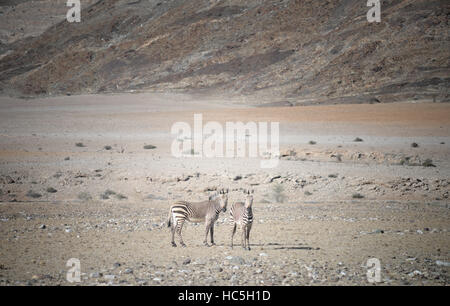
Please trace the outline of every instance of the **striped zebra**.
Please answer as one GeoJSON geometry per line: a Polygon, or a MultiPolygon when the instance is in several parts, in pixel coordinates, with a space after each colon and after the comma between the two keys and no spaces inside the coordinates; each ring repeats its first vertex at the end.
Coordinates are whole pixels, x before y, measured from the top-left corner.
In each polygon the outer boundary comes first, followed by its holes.
{"type": "Polygon", "coordinates": [[[233,204],[230,210],[231,222],[233,226],[231,237],[231,248],[233,248],[233,238],[238,224],[242,229],[242,245],[244,249],[250,250],[249,236],[253,221],[252,205],[253,203],[253,190],[251,191],[244,191],[245,195],[246,193],[245,203],[241,202],[237,202],[233,204]]]}
{"type": "Polygon", "coordinates": [[[221,211],[226,212],[228,200],[228,190],[222,190],[214,197],[210,197],[208,201],[198,202],[193,203],[185,201],[176,201],[170,208],[167,222],[167,226],[171,227],[172,239],[171,243],[173,247],[177,246],[174,239],[176,232],[179,237],[181,246],[185,247],[182,236],[182,228],[185,221],[196,222],[201,222],[205,221],[206,226],[206,230],[204,242],[204,245],[209,246],[207,240],[208,232],[210,232],[211,240],[211,245],[215,245],[213,236],[214,232],[214,224],[218,217],[221,211]]]}

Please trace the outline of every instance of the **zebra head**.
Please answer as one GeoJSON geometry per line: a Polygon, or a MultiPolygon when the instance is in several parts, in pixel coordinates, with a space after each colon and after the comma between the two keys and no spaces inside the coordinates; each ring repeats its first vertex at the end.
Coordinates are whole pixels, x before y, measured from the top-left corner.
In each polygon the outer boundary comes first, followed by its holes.
{"type": "Polygon", "coordinates": [[[228,200],[228,189],[222,189],[219,193],[219,197],[220,209],[224,212],[226,212],[228,200]]]}
{"type": "Polygon", "coordinates": [[[253,203],[253,192],[255,191],[251,190],[252,191],[247,190],[245,191],[244,192],[246,196],[245,201],[245,208],[251,208],[253,203]]]}

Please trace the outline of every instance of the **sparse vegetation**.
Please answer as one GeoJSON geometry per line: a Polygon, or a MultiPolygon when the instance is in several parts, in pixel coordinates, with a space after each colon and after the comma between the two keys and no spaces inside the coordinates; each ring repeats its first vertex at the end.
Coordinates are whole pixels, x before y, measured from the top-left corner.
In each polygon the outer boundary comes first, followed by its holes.
{"type": "Polygon", "coordinates": [[[317,142],[312,140],[311,139],[308,143],[311,145],[313,145],[317,144],[317,142]]]}
{"type": "Polygon", "coordinates": [[[58,191],[56,189],[52,187],[49,187],[45,190],[49,193],[55,193],[58,191]]]}
{"type": "Polygon", "coordinates": [[[364,198],[364,195],[363,195],[359,193],[354,193],[352,196],[353,199],[360,199],[364,198]]]}
{"type": "Polygon", "coordinates": [[[432,160],[430,159],[426,159],[422,164],[422,166],[427,167],[436,167],[436,165],[434,165],[432,160]]]}
{"type": "Polygon", "coordinates": [[[359,137],[357,137],[352,141],[357,142],[363,142],[363,139],[359,137]]]}
{"type": "Polygon", "coordinates": [[[436,167],[436,166],[431,159],[427,159],[424,161],[420,163],[421,162],[411,162],[411,158],[409,157],[405,157],[404,159],[400,160],[399,165],[410,166],[415,166],[432,167],[436,167]]]}
{"type": "Polygon", "coordinates": [[[42,197],[42,195],[38,193],[31,190],[29,190],[26,195],[28,197],[34,198],[38,198],[42,197]]]}
{"type": "Polygon", "coordinates": [[[411,145],[411,147],[416,148],[420,146],[416,143],[414,141],[411,145]]]}
{"type": "Polygon", "coordinates": [[[107,145],[103,147],[105,148],[103,149],[107,150],[111,150],[113,148],[111,146],[107,145]]]}
{"type": "Polygon", "coordinates": [[[304,192],[305,196],[310,196],[313,194],[311,192],[307,191],[304,192]]]}
{"type": "Polygon", "coordinates": [[[79,142],[75,144],[77,147],[85,147],[85,145],[81,142],[79,142]]]}
{"type": "Polygon", "coordinates": [[[122,194],[116,194],[116,198],[120,200],[128,199],[126,198],[128,197],[122,194]]]}
{"type": "Polygon", "coordinates": [[[144,145],[144,147],[142,148],[147,149],[156,149],[156,146],[152,145],[144,145]]]}
{"type": "Polygon", "coordinates": [[[328,177],[331,178],[337,178],[338,176],[338,174],[329,174],[328,177]]]}
{"type": "Polygon", "coordinates": [[[82,192],[78,194],[78,199],[84,201],[88,201],[92,200],[92,199],[91,195],[87,192],[82,192]]]}
{"type": "Polygon", "coordinates": [[[120,200],[127,199],[127,197],[125,195],[121,194],[109,189],[107,189],[104,193],[100,195],[100,198],[104,200],[110,199],[111,196],[115,196],[116,198],[120,200]]]}
{"type": "Polygon", "coordinates": [[[107,189],[104,193],[100,195],[100,198],[105,200],[110,198],[110,196],[114,195],[117,193],[109,189],[107,189]]]}
{"type": "Polygon", "coordinates": [[[70,157],[65,157],[64,160],[66,161],[70,160],[70,157]]]}
{"type": "Polygon", "coordinates": [[[281,184],[277,184],[273,186],[272,190],[273,194],[273,198],[275,202],[279,203],[283,203],[284,202],[286,197],[284,193],[284,189],[282,185],[281,184]]]}

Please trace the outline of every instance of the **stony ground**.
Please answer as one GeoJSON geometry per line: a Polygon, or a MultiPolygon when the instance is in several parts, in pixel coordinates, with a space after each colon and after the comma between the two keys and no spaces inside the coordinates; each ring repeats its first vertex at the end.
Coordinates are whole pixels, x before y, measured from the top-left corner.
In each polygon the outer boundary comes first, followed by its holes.
{"type": "Polygon", "coordinates": [[[130,284],[135,285],[367,285],[367,259],[376,258],[381,262],[381,285],[449,285],[449,216],[449,105],[438,103],[404,103],[372,105],[254,108],[216,100],[201,101],[182,95],[139,95],[85,96],[30,100],[0,99],[0,285],[66,285],[67,261],[73,257],[81,261],[82,285],[130,284]],[[176,121],[191,121],[194,113],[202,113],[205,120],[279,121],[282,153],[279,165],[273,169],[260,169],[259,159],[241,159],[173,158],[169,149],[175,136],[170,135],[170,126],[176,121]],[[255,190],[255,220],[250,239],[252,251],[244,251],[240,246],[240,235],[235,236],[235,249],[229,247],[231,230],[226,213],[220,216],[215,233],[217,247],[203,247],[203,224],[188,224],[183,233],[188,248],[171,248],[170,232],[165,224],[170,203],[179,199],[202,200],[222,186],[230,189],[230,203],[242,199],[241,187],[255,190]]]}

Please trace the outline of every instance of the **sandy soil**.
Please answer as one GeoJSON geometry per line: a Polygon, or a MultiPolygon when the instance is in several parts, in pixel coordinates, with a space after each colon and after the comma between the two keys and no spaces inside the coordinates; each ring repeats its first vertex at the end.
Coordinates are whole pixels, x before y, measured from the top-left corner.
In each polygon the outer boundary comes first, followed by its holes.
{"type": "Polygon", "coordinates": [[[66,262],[71,258],[80,258],[83,284],[243,285],[368,284],[366,263],[369,258],[378,258],[381,263],[381,284],[448,285],[449,245],[450,103],[410,102],[387,104],[286,107],[247,107],[240,101],[172,94],[124,94],[114,95],[76,96],[29,100],[0,98],[0,285],[23,284],[27,285],[68,284],[66,262]],[[169,131],[173,123],[179,121],[192,122],[194,113],[203,114],[203,121],[280,121],[281,155],[278,168],[261,169],[259,158],[173,158],[170,147],[175,138],[169,131]],[[215,188],[231,188],[230,202],[243,199],[239,188],[253,188],[255,192],[255,222],[250,239],[252,251],[244,251],[239,246],[239,236],[234,237],[238,247],[230,250],[228,214],[221,215],[215,233],[217,246],[208,248],[202,245],[203,224],[189,224],[183,232],[188,248],[171,248],[170,231],[165,225],[169,204],[176,199],[204,200],[215,188]],[[156,149],[143,149],[151,143],[156,149]]]}

